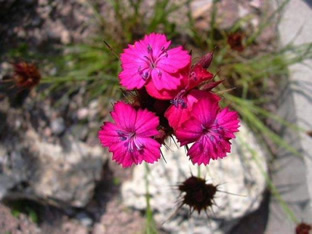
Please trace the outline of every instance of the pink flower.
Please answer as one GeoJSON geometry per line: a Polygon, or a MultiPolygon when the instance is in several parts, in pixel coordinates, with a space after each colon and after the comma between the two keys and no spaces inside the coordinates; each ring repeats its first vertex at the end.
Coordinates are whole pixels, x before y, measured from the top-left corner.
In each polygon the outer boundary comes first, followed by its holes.
{"type": "Polygon", "coordinates": [[[218,96],[213,94],[209,91],[221,82],[210,82],[202,87],[201,86],[202,90],[198,90],[198,87],[202,85],[203,82],[209,81],[214,78],[212,74],[206,70],[212,61],[213,53],[208,53],[200,59],[196,64],[188,68],[188,70],[184,72],[184,76],[182,80],[181,85],[176,92],[174,97],[171,101],[172,105],[168,109],[165,114],[165,116],[168,120],[170,126],[174,129],[180,127],[183,122],[188,119],[192,110],[193,105],[201,98],[205,97],[215,99],[215,101],[219,101],[220,99],[218,96]]]}
{"type": "Polygon", "coordinates": [[[165,117],[166,117],[168,121],[170,126],[175,130],[180,127],[183,123],[189,119],[193,110],[193,107],[198,101],[199,100],[203,98],[207,98],[213,100],[217,103],[220,99],[220,97],[210,92],[195,89],[189,92],[185,91],[186,92],[181,92],[172,100],[172,104],[167,110],[165,113],[165,117]]]}
{"type": "Polygon", "coordinates": [[[157,161],[160,157],[160,144],[154,138],[158,133],[157,128],[159,124],[159,118],[153,113],[147,110],[140,109],[136,110],[129,104],[122,102],[117,102],[114,107],[114,110],[110,113],[115,123],[105,122],[99,132],[98,136],[103,146],[108,147],[110,152],[113,152],[113,160],[125,167],[129,167],[133,164],[139,164],[143,161],[150,163],[157,161]]]}
{"type": "Polygon", "coordinates": [[[180,70],[180,72],[176,75],[179,75],[181,82],[177,88],[173,90],[167,90],[165,89],[161,90],[155,89],[154,85],[151,81],[146,84],[146,89],[148,90],[150,95],[158,99],[167,100],[173,99],[177,96],[181,97],[181,94],[187,95],[187,91],[193,90],[192,89],[197,87],[205,81],[211,80],[214,75],[206,70],[210,64],[212,59],[212,53],[208,53],[199,60],[195,65],[191,66],[191,64],[180,70]]]}
{"type": "Polygon", "coordinates": [[[183,123],[176,131],[177,138],[182,146],[195,142],[188,151],[188,154],[193,164],[202,164],[207,165],[211,159],[215,160],[216,159],[225,157],[227,153],[231,151],[231,146],[230,139],[235,138],[234,132],[238,132],[239,122],[237,113],[226,108],[221,110],[218,102],[213,99],[207,98],[202,98],[193,106],[191,118],[183,123]]]}
{"type": "Polygon", "coordinates": [[[125,49],[121,56],[121,61],[122,71],[119,75],[120,80],[122,85],[129,90],[141,88],[148,83],[147,90],[150,93],[153,89],[160,90],[174,90],[181,84],[181,78],[179,74],[179,70],[187,66],[190,62],[191,58],[187,51],[180,46],[172,49],[168,49],[172,41],[167,41],[166,35],[153,33],[145,36],[143,40],[135,42],[134,45],[129,45],[129,48],[125,49]]]}

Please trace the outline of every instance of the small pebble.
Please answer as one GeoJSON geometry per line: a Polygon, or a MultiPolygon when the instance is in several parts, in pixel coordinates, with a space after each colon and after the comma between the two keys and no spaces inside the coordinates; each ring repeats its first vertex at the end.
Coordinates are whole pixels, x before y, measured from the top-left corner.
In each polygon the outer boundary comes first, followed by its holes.
{"type": "Polygon", "coordinates": [[[53,120],[52,119],[51,125],[51,129],[53,134],[58,135],[62,134],[65,130],[65,124],[64,119],[59,117],[60,118],[57,118],[53,120]]]}
{"type": "Polygon", "coordinates": [[[82,212],[80,214],[79,212],[76,216],[76,217],[80,222],[83,225],[87,227],[92,225],[93,221],[92,220],[86,213],[82,212]]]}
{"type": "Polygon", "coordinates": [[[86,119],[88,115],[88,109],[86,108],[80,108],[77,112],[77,118],[80,120],[86,119]]]}

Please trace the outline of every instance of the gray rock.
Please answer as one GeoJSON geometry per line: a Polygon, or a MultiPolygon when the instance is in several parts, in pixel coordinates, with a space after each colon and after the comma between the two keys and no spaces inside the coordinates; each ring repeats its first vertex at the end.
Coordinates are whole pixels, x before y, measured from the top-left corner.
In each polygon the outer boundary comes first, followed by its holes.
{"type": "Polygon", "coordinates": [[[81,212],[77,214],[76,217],[80,222],[83,225],[87,227],[91,226],[93,222],[93,221],[85,212],[81,212]]]}
{"type": "MultiPolygon", "coordinates": [[[[225,158],[221,160],[212,161],[207,167],[201,166],[201,175],[210,183],[217,185],[220,191],[216,193],[215,200],[216,206],[212,206],[213,212],[208,209],[209,221],[210,225],[207,224],[207,217],[205,213],[199,215],[194,213],[190,218],[185,219],[185,215],[189,214],[189,207],[183,207],[175,214],[179,193],[175,186],[182,182],[192,174],[197,175],[197,166],[192,165],[186,156],[183,148],[177,149],[174,144],[169,145],[170,149],[163,147],[162,151],[166,159],[167,163],[162,160],[153,165],[149,165],[150,172],[148,176],[149,184],[149,190],[151,197],[151,206],[154,212],[154,218],[166,231],[174,233],[225,233],[237,223],[239,219],[252,212],[259,207],[266,184],[262,171],[266,172],[267,168],[265,158],[265,153],[247,127],[243,123],[236,138],[232,143],[232,153],[225,158]]],[[[122,195],[124,204],[130,207],[140,210],[145,210],[146,206],[145,196],[146,192],[145,179],[145,165],[140,165],[135,167],[132,180],[127,182],[122,185],[122,195]]]]}
{"type": "Polygon", "coordinates": [[[12,142],[4,148],[0,143],[0,199],[15,199],[26,198],[64,207],[68,206],[81,207],[85,206],[92,197],[96,182],[100,177],[102,170],[102,166],[104,159],[102,150],[100,146],[92,148],[70,136],[66,137],[67,142],[70,146],[62,146],[58,144],[52,144],[44,141],[40,135],[31,129],[26,131],[22,142],[12,142]],[[9,155],[7,148],[14,148],[13,152],[9,155]],[[26,184],[26,186],[21,186],[21,184],[26,184]]]}
{"type": "Polygon", "coordinates": [[[66,126],[65,128],[65,123],[63,118],[59,117],[60,118],[57,118],[51,121],[51,126],[50,126],[53,133],[53,134],[58,135],[62,134],[65,130],[66,126]]]}

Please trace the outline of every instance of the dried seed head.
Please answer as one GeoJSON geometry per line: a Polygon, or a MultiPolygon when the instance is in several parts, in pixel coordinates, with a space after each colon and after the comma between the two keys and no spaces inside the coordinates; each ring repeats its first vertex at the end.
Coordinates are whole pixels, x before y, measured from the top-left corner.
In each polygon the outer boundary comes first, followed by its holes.
{"type": "Polygon", "coordinates": [[[233,33],[228,36],[228,40],[227,41],[230,46],[232,50],[236,50],[236,51],[240,52],[244,50],[243,41],[244,35],[241,33],[233,33]]]}
{"type": "Polygon", "coordinates": [[[298,224],[296,228],[296,234],[311,234],[312,232],[312,226],[308,224],[301,222],[303,223],[298,224]]]}
{"type": "Polygon", "coordinates": [[[184,205],[188,205],[190,208],[192,213],[195,209],[199,215],[202,210],[206,212],[208,208],[212,207],[214,197],[217,191],[217,187],[212,184],[207,184],[205,180],[201,178],[193,176],[191,176],[178,186],[179,191],[180,190],[182,197],[182,199],[180,207],[184,205]]]}
{"type": "Polygon", "coordinates": [[[13,64],[14,68],[14,73],[13,78],[15,82],[17,87],[22,88],[26,88],[30,89],[37,85],[40,81],[41,77],[40,73],[36,66],[33,64],[28,63],[24,62],[19,62],[21,63],[17,63],[13,64]]]}

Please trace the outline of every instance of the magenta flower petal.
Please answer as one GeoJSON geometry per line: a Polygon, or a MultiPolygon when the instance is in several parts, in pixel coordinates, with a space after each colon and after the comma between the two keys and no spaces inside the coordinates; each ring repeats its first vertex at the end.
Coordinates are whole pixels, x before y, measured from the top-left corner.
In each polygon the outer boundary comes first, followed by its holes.
{"type": "Polygon", "coordinates": [[[187,81],[188,82],[187,87],[189,90],[194,88],[201,84],[202,82],[207,81],[213,79],[213,74],[209,72],[204,68],[201,66],[197,64],[192,67],[189,75],[187,81]]]}
{"type": "Polygon", "coordinates": [[[136,117],[137,113],[135,109],[130,105],[123,102],[118,102],[114,105],[114,109],[111,113],[112,118],[115,120],[116,125],[125,130],[129,131],[133,130],[136,121],[136,117]]]}
{"type": "Polygon", "coordinates": [[[176,131],[176,137],[181,140],[179,140],[182,146],[183,146],[189,143],[189,142],[193,142],[197,140],[201,137],[202,133],[202,128],[200,123],[197,119],[193,118],[183,124],[183,128],[188,129],[188,131],[185,131],[180,129],[176,131]]]}
{"type": "Polygon", "coordinates": [[[136,42],[125,49],[121,56],[121,61],[122,71],[119,75],[120,81],[125,88],[129,90],[142,88],[147,83],[150,81],[154,83],[154,87],[158,90],[174,90],[180,85],[181,81],[180,76],[175,73],[187,66],[190,62],[191,58],[187,51],[183,50],[181,46],[173,49],[168,49],[171,43],[164,35],[153,33],[152,34],[145,36],[144,39],[136,42]]]}
{"type": "Polygon", "coordinates": [[[159,124],[159,122],[158,118],[155,118],[155,114],[149,111],[145,110],[138,110],[135,125],[136,132],[140,134],[144,134],[144,136],[148,137],[157,135],[158,133],[157,128],[159,124]]]}
{"type": "Polygon", "coordinates": [[[159,68],[169,73],[175,73],[182,68],[186,67],[190,62],[190,56],[188,52],[184,50],[180,45],[179,47],[177,47],[167,51],[167,57],[166,55],[163,59],[159,60],[158,64],[157,64],[159,68]]]}
{"type": "Polygon", "coordinates": [[[176,90],[168,90],[164,89],[160,90],[156,89],[156,88],[153,82],[151,81],[150,81],[146,84],[145,88],[149,95],[157,99],[164,100],[170,100],[174,98],[177,94],[180,91],[176,90]]]}
{"type": "Polygon", "coordinates": [[[176,133],[177,138],[181,145],[185,145],[190,143],[194,143],[188,152],[188,154],[193,163],[202,164],[207,165],[211,159],[215,160],[216,159],[225,157],[227,153],[231,151],[231,146],[230,139],[235,138],[234,133],[238,131],[239,123],[238,114],[226,108],[221,111],[217,99],[205,97],[201,97],[193,106],[192,110],[188,119],[177,128],[176,133]]]}
{"type": "Polygon", "coordinates": [[[165,116],[168,120],[169,121],[169,125],[174,129],[176,129],[181,126],[182,123],[189,119],[195,103],[197,103],[199,99],[205,98],[213,100],[212,102],[215,103],[219,101],[220,97],[212,93],[204,91],[198,90],[192,90],[192,91],[188,93],[188,92],[185,93],[181,92],[180,95],[175,96],[177,97],[171,102],[173,103],[168,109],[165,114],[165,116]]]}
{"type": "Polygon", "coordinates": [[[181,81],[179,75],[177,74],[171,74],[164,71],[162,72],[158,71],[160,70],[153,69],[151,74],[153,78],[152,77],[152,81],[154,84],[156,89],[159,90],[164,90],[162,89],[169,90],[173,90],[177,88],[180,84],[181,81]],[[168,82],[169,81],[171,82],[168,82]]]}
{"type": "Polygon", "coordinates": [[[150,163],[157,161],[160,157],[160,143],[153,138],[159,134],[157,128],[159,124],[159,118],[153,113],[149,111],[140,109],[138,110],[134,109],[131,105],[123,102],[117,102],[114,106],[114,110],[110,113],[115,123],[105,122],[98,134],[99,139],[104,147],[108,147],[109,151],[113,153],[112,159],[124,167],[129,167],[134,164],[139,164],[143,161],[150,163]]]}
{"type": "Polygon", "coordinates": [[[119,75],[119,77],[121,81],[121,85],[125,87],[127,87],[127,89],[132,90],[136,88],[139,89],[143,87],[145,83],[145,81],[146,80],[142,79],[141,75],[136,72],[132,70],[123,70],[119,75]],[[130,80],[129,77],[132,77],[130,80]]]}
{"type": "Polygon", "coordinates": [[[198,101],[196,105],[195,104],[192,110],[194,114],[195,112],[196,114],[196,120],[197,118],[200,122],[210,126],[214,121],[219,110],[219,102],[207,96],[208,97],[203,98],[198,101]]]}

